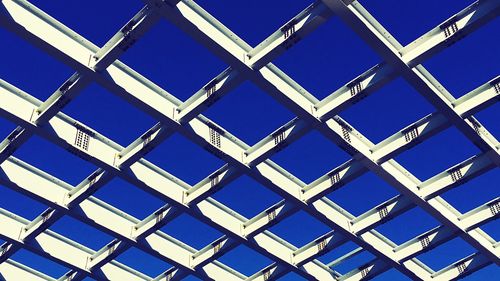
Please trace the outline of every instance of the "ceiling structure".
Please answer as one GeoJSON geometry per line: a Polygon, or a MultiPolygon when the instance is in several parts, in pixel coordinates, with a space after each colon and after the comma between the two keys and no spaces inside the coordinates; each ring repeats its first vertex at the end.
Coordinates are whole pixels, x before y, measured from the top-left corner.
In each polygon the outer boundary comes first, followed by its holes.
{"type": "Polygon", "coordinates": [[[25,249],[70,268],[59,280],[81,280],[85,278],[119,280],[179,280],[192,275],[204,280],[275,280],[292,271],[308,280],[356,280],[373,278],[392,268],[415,280],[449,280],[467,276],[489,265],[500,263],[498,243],[479,227],[498,218],[500,211],[499,196],[467,213],[461,213],[439,196],[445,192],[500,166],[500,144],[473,115],[498,101],[500,94],[500,76],[495,77],[457,100],[421,65],[424,61],[496,18],[500,10],[500,1],[476,1],[406,46],[401,45],[358,1],[340,0],[317,0],[258,45],[253,48],[194,2],[187,0],[145,0],[145,6],[102,47],[98,47],[30,3],[22,0],[3,0],[1,4],[0,25],[74,69],[74,73],[46,100],[42,101],[0,79],[0,114],[19,126],[0,144],[0,184],[47,205],[47,210],[31,221],[0,208],[0,238],[4,240],[0,253],[0,276],[6,280],[56,280],[11,259],[18,250],[25,249]],[[383,60],[320,101],[271,62],[333,17],[338,17],[360,36],[383,60]],[[231,66],[183,102],[118,60],[120,56],[161,20],[168,20],[231,66]],[[437,109],[375,145],[337,114],[400,76],[437,109]],[[297,116],[251,147],[201,113],[245,81],[251,81],[297,116]],[[125,148],[95,130],[60,111],[83,90],[94,82],[152,116],[158,123],[125,148]],[[398,155],[450,127],[455,127],[482,152],[424,181],[418,179],[393,159],[398,155]],[[312,130],[316,130],[350,155],[351,159],[309,184],[303,182],[269,158],[312,130]],[[224,161],[224,165],[195,185],[188,184],[143,158],[174,133],[179,133],[224,161]],[[42,138],[99,167],[78,185],[73,186],[11,155],[34,135],[42,138]],[[351,214],[324,196],[348,184],[369,170],[396,189],[398,195],[358,216],[351,214]],[[210,197],[243,175],[247,175],[280,196],[284,199],[254,217],[246,218],[210,197]],[[91,195],[115,178],[119,178],[164,200],[167,204],[141,221],[91,195]],[[415,207],[420,207],[442,224],[398,245],[373,229],[415,207]],[[301,210],[330,227],[331,231],[298,248],[269,231],[270,227],[301,210]],[[185,212],[225,234],[201,249],[195,249],[161,231],[161,227],[185,212]],[[64,216],[69,216],[115,237],[102,249],[95,251],[52,231],[48,228],[64,216]],[[418,256],[458,236],[472,246],[477,252],[437,271],[418,260],[418,256]],[[250,276],[237,272],[217,259],[242,243],[274,262],[250,276]],[[174,265],[159,276],[150,277],[115,260],[131,246],[174,265]],[[342,275],[334,267],[364,251],[376,257],[369,263],[342,275]],[[354,242],[360,247],[326,265],[317,258],[348,242],[354,242]]]}

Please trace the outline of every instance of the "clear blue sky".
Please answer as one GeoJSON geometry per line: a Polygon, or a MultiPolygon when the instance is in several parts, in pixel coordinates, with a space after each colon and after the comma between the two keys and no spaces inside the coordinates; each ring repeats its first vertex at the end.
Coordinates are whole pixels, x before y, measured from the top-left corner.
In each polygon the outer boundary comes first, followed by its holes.
{"type": "MultiPolygon", "coordinates": [[[[369,68],[381,61],[380,57],[338,18],[333,18],[275,60],[275,64],[320,100],[369,68]]],[[[171,24],[163,20],[155,26],[119,59],[180,99],[185,100],[228,66],[224,62],[171,24]]],[[[500,58],[499,40],[500,22],[497,18],[454,45],[426,61],[423,65],[457,98],[498,75],[500,58]]],[[[398,78],[369,97],[339,114],[373,142],[377,143],[436,109],[403,79],[398,78]]],[[[292,113],[250,82],[245,82],[203,113],[251,146],[294,117],[292,113]]],[[[0,78],[43,100],[50,96],[75,70],[5,30],[0,28],[0,78]]],[[[64,112],[125,146],[156,123],[153,118],[93,83],[65,108],[64,112]]],[[[144,4],[138,0],[51,0],[32,0],[34,4],[100,47],[125,24],[144,4]]],[[[307,6],[312,0],[254,0],[250,1],[198,0],[199,4],[252,46],[256,45],[307,6]]],[[[404,46],[474,1],[468,0],[406,0],[366,0],[361,2],[404,46]]],[[[478,153],[478,149],[455,128],[450,128],[396,157],[397,161],[423,181],[478,153]]],[[[349,155],[319,133],[313,131],[271,158],[307,184],[349,159],[349,155]]],[[[225,163],[179,134],[175,134],[151,152],[146,158],[189,184],[195,184],[225,163]]],[[[36,135],[13,154],[19,158],[75,185],[97,168],[36,135]]],[[[368,173],[327,196],[353,214],[358,215],[397,194],[396,190],[372,173],[368,173]]],[[[214,195],[216,199],[249,218],[279,201],[280,197],[245,175],[214,195]]],[[[165,203],[120,179],[116,179],[97,192],[95,196],[141,219],[148,215],[165,203]]],[[[444,194],[443,198],[460,211],[465,212],[499,196],[500,169],[496,168],[488,173],[444,194]]],[[[437,220],[417,207],[376,228],[398,245],[438,225],[437,220]]],[[[300,247],[331,229],[303,212],[299,212],[269,230],[300,247]]],[[[176,238],[199,249],[223,234],[187,215],[183,215],[161,229],[176,238]]],[[[112,240],[110,236],[66,216],[54,224],[51,229],[96,250],[112,240]]],[[[476,250],[459,237],[417,257],[436,271],[476,250]]],[[[219,259],[220,261],[249,276],[272,262],[246,246],[239,246],[219,259]]],[[[47,207],[0,185],[0,207],[31,220],[47,207]]],[[[120,256],[118,260],[151,276],[157,275],[170,267],[167,263],[132,248],[120,256]]],[[[68,269],[23,250],[14,255],[14,259],[54,277],[60,277],[68,269]]],[[[475,115],[496,138],[500,138],[500,104],[496,103],[475,115]]],[[[336,269],[344,274],[374,257],[366,252],[336,269]]],[[[355,248],[355,244],[350,242],[318,259],[326,263],[355,248]]],[[[466,280],[487,280],[500,273],[496,266],[491,265],[466,280]]],[[[499,221],[492,221],[482,228],[498,242],[500,235],[499,221]]],[[[375,280],[407,280],[405,276],[393,269],[379,276],[375,280]]],[[[4,138],[15,128],[15,124],[0,118],[0,138],[4,138]]],[[[292,272],[282,280],[303,280],[292,272]]]]}

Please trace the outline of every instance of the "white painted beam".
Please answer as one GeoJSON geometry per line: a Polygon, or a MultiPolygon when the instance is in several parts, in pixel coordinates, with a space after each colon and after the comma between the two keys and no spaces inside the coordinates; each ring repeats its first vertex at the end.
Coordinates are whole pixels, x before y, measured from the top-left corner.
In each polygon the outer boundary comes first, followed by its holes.
{"type": "MultiPolygon", "coordinates": [[[[358,1],[354,1],[348,5],[341,1],[337,0],[324,0],[323,2],[335,12],[343,20],[352,28],[373,48],[389,63],[401,71],[401,75],[442,113],[446,116],[448,120],[452,123],[484,152],[491,150],[497,152],[493,159],[497,159],[494,161],[499,163],[500,155],[496,148],[498,142],[490,135],[486,135],[478,134],[472,125],[464,121],[461,117],[454,109],[452,103],[454,99],[437,80],[420,65],[413,67],[408,65],[401,55],[401,51],[402,47],[392,35],[368,13],[358,1]]],[[[482,24],[488,20],[493,18],[500,6],[496,1],[483,1],[483,5],[489,9],[482,9],[483,16],[468,25],[470,16],[462,19],[458,18],[453,18],[442,25],[442,33],[446,40],[457,37],[457,32],[459,33],[463,28],[471,29],[482,24]],[[453,25],[455,29],[449,35],[447,32],[448,25],[453,25]]]]}
{"type": "MultiPolygon", "coordinates": [[[[182,202],[183,198],[184,188],[168,190],[161,188],[165,183],[162,182],[168,181],[170,185],[178,185],[177,181],[170,176],[166,178],[163,172],[160,172],[150,164],[143,160],[135,163],[128,169],[122,171],[114,163],[116,154],[123,150],[114,145],[110,147],[109,141],[99,134],[83,125],[73,122],[65,115],[59,114],[49,122],[50,129],[46,126],[40,127],[29,122],[26,117],[11,108],[8,103],[2,110],[9,113],[9,118],[17,118],[16,122],[25,123],[24,126],[37,130],[44,135],[57,144],[68,148],[77,155],[99,166],[103,166],[108,170],[121,176],[132,183],[147,189],[153,188],[152,193],[173,200],[183,208],[187,207],[182,202]],[[74,143],[75,135],[81,132],[88,136],[88,145],[82,146],[74,143]],[[127,170],[127,175],[123,172],[127,170]]],[[[199,204],[194,211],[195,216],[202,214],[202,218],[206,220],[207,212],[211,222],[216,223],[219,228],[222,227],[225,231],[229,230],[241,240],[240,227],[244,220],[230,217],[230,214],[226,211],[214,206],[210,203],[204,202],[205,204],[199,204]]],[[[265,254],[279,257],[288,247],[281,244],[282,242],[276,244],[274,239],[268,240],[267,235],[259,235],[250,242],[258,245],[268,245],[265,254]],[[280,249],[268,248],[275,247],[280,244],[285,248],[280,249]],[[267,241],[272,242],[267,244],[267,241]]],[[[3,94],[18,103],[24,103],[29,102],[15,93],[4,91],[3,94]]],[[[202,123],[194,123],[199,127],[202,123]]],[[[300,269],[294,268],[304,274],[300,269]]],[[[331,274],[326,271],[325,274],[331,274]]]]}
{"type": "Polygon", "coordinates": [[[38,281],[56,281],[56,279],[42,273],[24,265],[15,261],[11,260],[7,260],[7,261],[0,263],[0,279],[7,281],[27,280],[38,281]]]}
{"type": "Polygon", "coordinates": [[[460,279],[492,263],[490,260],[481,254],[476,253],[458,261],[447,267],[446,267],[432,275],[432,280],[453,280],[460,279]]]}
{"type": "MultiPolygon", "coordinates": [[[[304,106],[303,105],[299,105],[300,108],[301,106],[304,110],[304,106]]],[[[359,147],[359,146],[358,145],[358,147],[359,147]]]]}
{"type": "MultiPolygon", "coordinates": [[[[141,227],[144,226],[148,227],[148,220],[140,221],[128,215],[124,215],[123,212],[93,197],[84,200],[78,205],[68,210],[64,204],[63,199],[65,195],[72,187],[50,175],[39,170],[21,161],[11,157],[6,161],[0,165],[1,170],[7,176],[0,178],[0,182],[6,186],[20,192],[57,210],[73,217],[78,220],[91,225],[109,234],[125,241],[150,254],[166,260],[170,263],[178,265],[186,269],[190,269],[188,262],[190,255],[196,251],[163,233],[157,231],[149,236],[147,241],[137,240],[134,239],[132,230],[137,226],[141,227]],[[44,185],[44,189],[36,188],[44,185]]],[[[217,262],[211,264],[204,267],[202,276],[231,276],[230,272],[221,271],[224,267],[217,262]]],[[[162,218],[168,218],[167,215],[162,218]]]]}
{"type": "MultiPolygon", "coordinates": [[[[0,236],[16,244],[20,244],[26,249],[62,264],[68,267],[87,274],[93,278],[100,279],[101,275],[88,271],[86,267],[87,259],[94,253],[93,251],[49,230],[44,231],[30,241],[25,243],[18,238],[18,231],[25,227],[28,221],[0,208],[0,223],[3,227],[0,227],[0,236]]],[[[104,278],[120,280],[148,280],[130,272],[121,270],[113,263],[108,263],[103,266],[102,271],[104,278]]]]}

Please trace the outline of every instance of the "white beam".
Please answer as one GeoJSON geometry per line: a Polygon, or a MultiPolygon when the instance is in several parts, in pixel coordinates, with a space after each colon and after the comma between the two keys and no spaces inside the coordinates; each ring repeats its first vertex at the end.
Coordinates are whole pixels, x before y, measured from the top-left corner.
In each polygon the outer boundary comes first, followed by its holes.
{"type": "Polygon", "coordinates": [[[22,264],[12,260],[7,260],[7,261],[0,263],[0,279],[7,281],[27,280],[38,281],[56,281],[56,279],[30,268],[22,264]]]}
{"type": "Polygon", "coordinates": [[[460,279],[490,264],[491,264],[491,260],[480,254],[476,253],[467,257],[456,262],[451,265],[446,267],[432,275],[432,280],[453,280],[460,279]]]}
{"type": "MultiPolygon", "coordinates": [[[[173,200],[182,207],[187,208],[182,202],[185,187],[178,185],[177,180],[170,176],[165,177],[165,173],[160,171],[151,164],[143,160],[136,162],[128,169],[122,170],[114,164],[117,155],[122,149],[94,131],[62,114],[59,114],[43,127],[39,127],[35,124],[29,122],[26,115],[14,109],[14,103],[31,103],[16,92],[5,91],[1,92],[13,103],[9,103],[1,110],[8,112],[9,118],[14,118],[18,122],[29,128],[34,129],[44,136],[81,157],[91,162],[123,177],[135,185],[141,186],[157,195],[173,200]],[[88,145],[74,144],[75,134],[81,133],[88,139],[88,145]],[[171,185],[177,186],[181,189],[163,189],[165,182],[171,185]]],[[[240,218],[231,217],[230,213],[215,206],[209,202],[201,202],[194,210],[194,214],[211,223],[216,223],[217,227],[228,230],[239,239],[246,241],[240,234],[240,225],[245,221],[240,218]],[[206,218],[208,212],[210,219],[206,218]]],[[[292,251],[282,242],[276,243],[276,239],[268,238],[266,234],[260,234],[249,243],[265,246],[267,250],[261,250],[264,254],[279,257],[289,263],[288,259],[283,256],[284,251],[292,251]],[[275,248],[279,244],[282,248],[275,248]]],[[[201,141],[205,143],[210,140],[210,132],[198,132],[211,127],[206,126],[205,119],[191,121],[189,125],[194,124],[190,129],[195,129],[196,136],[200,138],[199,134],[206,134],[201,141]]],[[[315,274],[318,272],[324,276],[330,275],[330,272],[318,268],[313,265],[299,269],[290,264],[293,269],[303,274],[309,270],[315,274]]],[[[243,143],[233,143],[230,135],[226,134],[224,139],[228,145],[239,147],[238,151],[233,151],[234,155],[241,155],[243,143]]],[[[189,135],[194,133],[188,130],[189,135]]]]}
{"type": "MultiPolygon", "coordinates": [[[[460,115],[452,107],[453,97],[442,88],[438,83],[422,66],[410,67],[401,57],[399,51],[403,47],[356,1],[348,5],[340,1],[324,0],[325,4],[333,10],[345,21],[369,44],[390,63],[402,71],[402,75],[450,121],[480,148],[483,152],[488,153],[491,149],[493,153],[488,154],[495,163],[500,163],[500,155],[496,147],[498,141],[491,137],[477,133],[473,125],[464,121],[460,115]]],[[[398,165],[393,160],[389,160],[378,167],[373,164],[373,168],[379,171],[379,175],[383,176],[403,193],[411,198],[415,202],[449,227],[461,232],[464,239],[498,264],[500,260],[492,244],[480,234],[473,232],[467,232],[458,225],[456,215],[447,207],[434,198],[428,202],[419,198],[414,191],[415,181],[408,178],[398,165]]],[[[496,1],[486,1],[490,6],[493,15],[500,6],[496,1]]],[[[458,24],[454,20],[452,24],[458,24]]],[[[476,122],[477,126],[483,126],[476,122]]]]}
{"type": "Polygon", "coordinates": [[[102,275],[91,272],[86,269],[86,264],[88,259],[94,252],[91,250],[49,230],[46,230],[26,243],[18,237],[18,232],[25,227],[28,221],[4,210],[0,209],[0,235],[4,239],[10,241],[15,244],[20,244],[26,249],[62,264],[68,267],[87,274],[91,277],[97,279],[105,278],[113,280],[149,280],[130,271],[126,271],[122,270],[113,263],[107,263],[101,270],[102,275]]]}
{"type": "MultiPolygon", "coordinates": [[[[139,230],[143,226],[148,227],[148,218],[142,222],[103,202],[93,197],[83,200],[78,206],[68,209],[64,203],[65,194],[73,188],[71,186],[21,161],[11,157],[0,165],[1,170],[5,176],[0,178],[0,182],[6,186],[20,192],[57,210],[73,217],[78,220],[91,225],[154,256],[164,259],[189,271],[190,267],[188,261],[190,256],[195,253],[194,249],[178,241],[162,232],[157,231],[149,236],[147,240],[136,240],[132,230],[137,226],[139,230]],[[36,188],[44,185],[44,189],[36,188]]],[[[217,261],[206,266],[199,272],[200,276],[209,276],[214,279],[218,276],[232,276],[232,271],[223,270],[226,268],[217,261]]],[[[162,219],[170,217],[165,215],[162,219]]]]}
{"type": "Polygon", "coordinates": [[[379,260],[374,260],[359,267],[349,272],[342,276],[341,276],[340,280],[361,280],[370,279],[377,275],[378,275],[386,271],[391,268],[386,264],[384,263],[379,260]]]}

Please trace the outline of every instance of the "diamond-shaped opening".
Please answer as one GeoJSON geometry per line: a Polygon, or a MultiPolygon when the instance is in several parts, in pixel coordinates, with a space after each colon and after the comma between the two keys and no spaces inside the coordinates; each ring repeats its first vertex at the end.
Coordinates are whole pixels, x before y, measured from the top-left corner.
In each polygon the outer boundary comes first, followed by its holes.
{"type": "Polygon", "coordinates": [[[499,138],[500,140],[500,122],[498,122],[498,117],[500,110],[500,103],[497,102],[491,106],[479,112],[474,115],[480,122],[484,128],[486,128],[490,134],[498,140],[499,138]]]}
{"type": "Polygon", "coordinates": [[[96,251],[100,249],[108,243],[112,241],[114,237],[112,237],[105,233],[93,227],[79,221],[71,217],[67,216],[63,216],[52,225],[50,226],[50,230],[62,235],[96,251]]]}
{"type": "Polygon", "coordinates": [[[13,130],[17,127],[13,122],[12,124],[9,120],[2,118],[0,118],[0,142],[4,140],[9,134],[13,132],[13,130]]]}
{"type": "Polygon", "coordinates": [[[31,220],[35,218],[47,208],[46,206],[20,193],[18,193],[0,184],[0,203],[1,209],[4,209],[26,219],[31,220]]]}
{"type": "Polygon", "coordinates": [[[441,83],[451,94],[457,98],[473,90],[498,75],[498,63],[500,56],[498,52],[491,51],[488,49],[498,45],[497,37],[493,36],[500,28],[500,20],[494,20],[470,34],[459,42],[447,48],[424,63],[428,69],[441,83]]]}
{"type": "Polygon", "coordinates": [[[361,101],[342,112],[341,116],[349,123],[372,142],[377,143],[381,141],[419,119],[435,110],[425,99],[402,78],[398,78],[361,101]]]}
{"type": "Polygon", "coordinates": [[[249,276],[257,272],[267,266],[273,262],[264,256],[260,254],[254,250],[244,245],[239,245],[218,259],[221,262],[240,272],[245,275],[249,276]]]}
{"type": "Polygon", "coordinates": [[[389,280],[398,281],[410,281],[411,279],[402,273],[397,270],[393,268],[392,268],[387,271],[383,272],[382,274],[378,275],[372,279],[370,280],[381,281],[389,280]]]}
{"type": "Polygon", "coordinates": [[[97,84],[93,83],[86,88],[71,102],[62,110],[66,114],[123,146],[126,146],[138,138],[143,133],[153,126],[157,122],[150,116],[119,97],[111,94],[97,84]]]}
{"type": "Polygon", "coordinates": [[[246,41],[250,45],[255,46],[265,39],[269,35],[275,31],[309,5],[312,1],[308,0],[292,1],[283,0],[275,1],[258,0],[245,3],[243,8],[240,2],[234,1],[224,2],[218,1],[202,0],[197,2],[200,6],[206,10],[231,30],[246,41]],[[266,28],[256,28],[255,22],[258,18],[258,25],[266,28]]]}
{"type": "Polygon", "coordinates": [[[377,231],[395,243],[399,245],[431,229],[440,225],[440,223],[425,211],[419,207],[416,207],[404,213],[399,215],[376,228],[377,231]]]}
{"type": "Polygon", "coordinates": [[[76,185],[97,169],[94,165],[66,151],[62,148],[51,143],[37,136],[33,136],[15,152],[14,156],[36,167],[41,170],[46,172],[71,184],[76,185]]]}
{"type": "Polygon", "coordinates": [[[145,274],[154,278],[164,272],[168,269],[172,267],[169,263],[136,248],[132,247],[122,253],[115,259],[118,261],[128,266],[145,274]]]}
{"type": "Polygon", "coordinates": [[[152,162],[176,177],[181,179],[192,185],[197,183],[219,168],[224,164],[221,160],[211,154],[196,144],[190,141],[180,134],[173,134],[146,156],[146,158],[152,162]]]}
{"type": "Polygon", "coordinates": [[[272,232],[293,245],[299,248],[304,245],[316,239],[332,229],[321,222],[304,211],[299,211],[276,224],[269,229],[272,232]]]}
{"type": "Polygon", "coordinates": [[[124,212],[141,220],[155,212],[155,211],[166,204],[163,201],[139,188],[134,186],[119,178],[116,178],[98,190],[94,195],[94,196],[119,209],[124,212]]]}
{"type": "Polygon", "coordinates": [[[446,192],[442,196],[448,203],[462,213],[465,213],[493,199],[498,196],[498,186],[496,183],[500,183],[500,169],[494,169],[463,184],[446,192]]]}
{"type": "Polygon", "coordinates": [[[271,133],[276,129],[292,119],[294,115],[270,96],[265,93],[259,88],[250,82],[246,81],[226,96],[207,109],[204,115],[209,118],[232,134],[239,138],[248,144],[253,145],[271,133]]]}
{"type": "Polygon", "coordinates": [[[497,220],[493,220],[481,226],[481,229],[485,232],[496,241],[499,241],[500,239],[500,226],[497,220]]]}
{"type": "Polygon", "coordinates": [[[424,1],[405,1],[403,2],[395,0],[375,1],[363,0],[362,4],[379,22],[383,26],[402,44],[406,45],[440,24],[447,19],[471,4],[472,0],[447,1],[445,5],[440,1],[434,1],[430,0],[424,1]]]}
{"type": "Polygon", "coordinates": [[[243,175],[213,195],[212,197],[245,217],[249,219],[253,217],[266,209],[281,200],[281,197],[274,193],[246,175],[243,175]]]}
{"type": "Polygon", "coordinates": [[[57,279],[58,278],[68,272],[69,270],[68,268],[56,262],[24,249],[20,249],[10,258],[15,261],[31,268],[42,273],[57,279]]]}
{"type": "Polygon", "coordinates": [[[418,256],[418,259],[434,270],[437,271],[475,252],[476,252],[474,248],[460,238],[455,238],[429,251],[418,256]]]}
{"type": "Polygon", "coordinates": [[[373,208],[379,204],[397,195],[398,192],[378,176],[371,172],[368,172],[353,181],[329,194],[327,197],[355,216],[358,216],[367,211],[373,208]]]}
{"type": "Polygon", "coordinates": [[[181,100],[186,100],[225,69],[226,65],[208,50],[201,45],[196,43],[193,39],[176,27],[165,20],[160,20],[155,26],[122,55],[122,61],[149,79],[181,100]]]}
{"type": "Polygon", "coordinates": [[[182,214],[176,218],[163,227],[162,226],[161,230],[175,238],[192,247],[198,250],[206,246],[211,243],[218,238],[220,238],[223,234],[218,231],[210,226],[196,219],[189,215],[185,214],[182,214]]]}
{"type": "Polygon", "coordinates": [[[29,1],[59,21],[66,26],[70,28],[94,43],[100,46],[104,45],[108,40],[140,10],[142,6],[140,2],[115,0],[107,1],[92,0],[86,1],[74,1],[69,4],[65,1],[61,0],[51,1],[34,0],[29,1]]]}
{"type": "Polygon", "coordinates": [[[335,144],[322,135],[317,131],[313,130],[301,138],[291,144],[278,153],[274,155],[271,159],[298,178],[306,182],[312,182],[332,169],[343,163],[349,159],[349,155],[343,151],[335,144]]]}
{"type": "Polygon", "coordinates": [[[414,175],[421,180],[425,180],[437,174],[442,172],[455,165],[480,152],[465,136],[454,127],[451,127],[411,149],[397,156],[396,160],[414,175]]]}
{"type": "Polygon", "coordinates": [[[353,79],[378,63],[380,59],[368,45],[364,43],[360,37],[347,26],[337,17],[333,17],[305,38],[291,48],[281,56],[274,61],[280,68],[319,99],[323,99],[353,79]]]}
{"type": "Polygon", "coordinates": [[[0,31],[0,36],[2,43],[0,49],[3,54],[9,54],[2,56],[2,64],[0,64],[0,75],[1,79],[12,85],[41,100],[45,100],[61,86],[70,76],[73,72],[70,68],[65,65],[41,50],[31,45],[26,41],[2,28],[0,31]]]}

